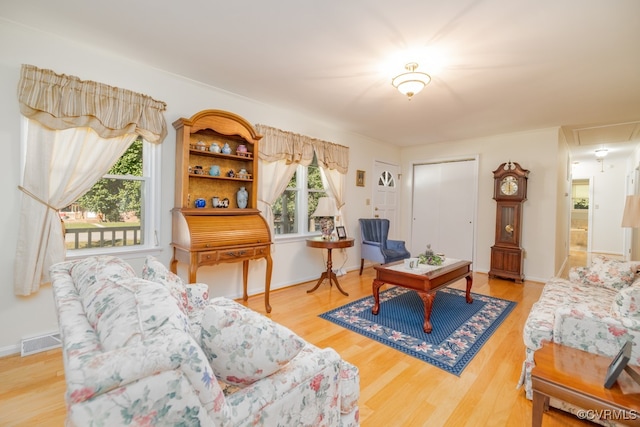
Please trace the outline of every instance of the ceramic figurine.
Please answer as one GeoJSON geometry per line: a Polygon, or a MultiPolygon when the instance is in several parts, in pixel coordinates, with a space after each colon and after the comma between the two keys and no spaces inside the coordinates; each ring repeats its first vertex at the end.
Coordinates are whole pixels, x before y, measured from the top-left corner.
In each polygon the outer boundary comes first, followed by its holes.
{"type": "Polygon", "coordinates": [[[236,195],[237,197],[237,202],[238,208],[243,209],[247,207],[248,199],[248,193],[245,188],[246,187],[240,187],[236,195]]]}
{"type": "Polygon", "coordinates": [[[231,153],[231,149],[228,143],[225,143],[223,147],[222,148],[222,153],[225,154],[229,154],[231,153]]]}
{"type": "Polygon", "coordinates": [[[227,177],[231,177],[231,178],[235,177],[235,171],[234,173],[233,169],[230,169],[227,173],[227,177]]]}

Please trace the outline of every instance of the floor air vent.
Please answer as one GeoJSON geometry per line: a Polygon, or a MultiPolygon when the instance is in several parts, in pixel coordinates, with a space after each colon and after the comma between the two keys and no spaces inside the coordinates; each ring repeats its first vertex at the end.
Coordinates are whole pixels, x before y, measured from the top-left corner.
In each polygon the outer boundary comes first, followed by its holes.
{"type": "Polygon", "coordinates": [[[21,356],[26,356],[45,351],[51,349],[56,348],[61,346],[61,339],[59,333],[55,333],[42,336],[25,339],[22,340],[21,351],[21,356]]]}

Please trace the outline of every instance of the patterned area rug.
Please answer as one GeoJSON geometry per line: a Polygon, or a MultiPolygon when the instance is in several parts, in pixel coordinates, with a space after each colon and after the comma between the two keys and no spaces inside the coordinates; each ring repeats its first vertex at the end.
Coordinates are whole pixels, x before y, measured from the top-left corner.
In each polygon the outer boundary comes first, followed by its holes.
{"type": "Polygon", "coordinates": [[[426,334],[423,330],[424,313],[423,302],[415,291],[397,287],[380,292],[380,310],[377,316],[370,313],[375,301],[372,295],[319,315],[323,318],[417,358],[458,376],[515,306],[515,302],[478,294],[472,293],[473,303],[467,305],[464,291],[446,288],[437,292],[431,316],[433,330],[431,334],[426,334]]]}

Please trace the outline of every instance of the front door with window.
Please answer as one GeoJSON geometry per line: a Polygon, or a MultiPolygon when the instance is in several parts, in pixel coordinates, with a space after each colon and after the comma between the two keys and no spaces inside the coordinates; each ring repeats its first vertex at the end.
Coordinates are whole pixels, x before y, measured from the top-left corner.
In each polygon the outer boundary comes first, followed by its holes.
{"type": "Polygon", "coordinates": [[[389,219],[390,223],[390,227],[389,238],[398,238],[394,234],[398,229],[397,225],[398,211],[398,200],[399,196],[398,187],[398,178],[399,168],[397,165],[376,161],[374,166],[373,183],[374,194],[373,211],[373,217],[389,219]]]}

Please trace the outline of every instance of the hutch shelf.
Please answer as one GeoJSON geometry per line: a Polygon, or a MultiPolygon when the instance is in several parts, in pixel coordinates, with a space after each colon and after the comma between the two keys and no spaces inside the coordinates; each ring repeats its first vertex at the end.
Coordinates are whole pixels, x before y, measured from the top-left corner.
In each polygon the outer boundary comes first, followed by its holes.
{"type": "Polygon", "coordinates": [[[257,162],[258,144],[261,137],[247,121],[234,113],[218,110],[204,110],[187,119],[182,117],[173,123],[176,133],[176,170],[175,207],[172,212],[172,238],[173,256],[170,266],[172,272],[176,273],[178,261],[188,265],[189,283],[195,282],[198,268],[202,266],[212,266],[222,263],[243,262],[243,299],[247,300],[248,265],[250,260],[266,259],[265,294],[265,309],[270,313],[269,295],[272,267],[270,248],[272,243],[270,229],[257,208],[257,193],[258,185],[257,162]],[[237,202],[237,194],[242,188],[247,192],[246,205],[237,202]]]}

